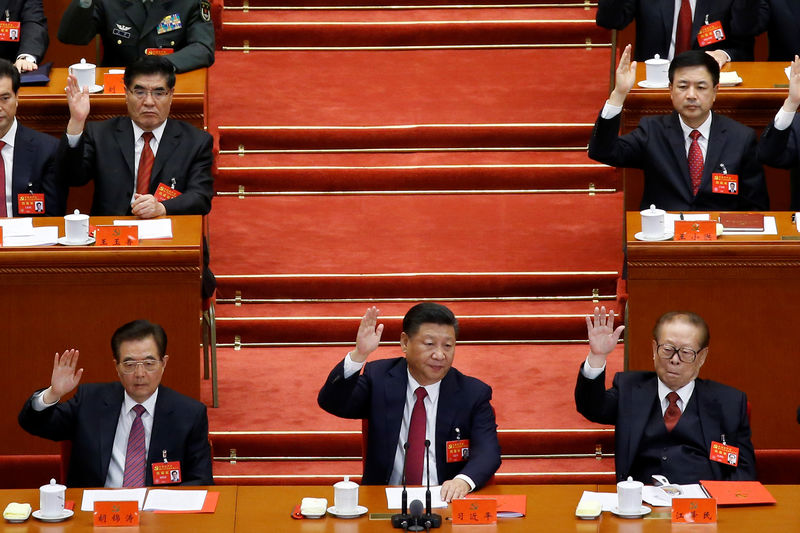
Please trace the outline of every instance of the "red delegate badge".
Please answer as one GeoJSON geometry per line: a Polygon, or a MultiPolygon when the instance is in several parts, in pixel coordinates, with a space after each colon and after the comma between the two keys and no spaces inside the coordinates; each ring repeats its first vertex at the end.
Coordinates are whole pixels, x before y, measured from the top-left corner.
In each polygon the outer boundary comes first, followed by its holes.
{"type": "Polygon", "coordinates": [[[166,200],[169,200],[181,195],[180,192],[170,187],[163,183],[160,183],[157,189],[154,194],[154,198],[159,202],[162,202],[166,200]]]}
{"type": "Polygon", "coordinates": [[[715,441],[712,440],[709,458],[714,461],[735,467],[738,466],[739,448],[715,441]]]}
{"type": "Polygon", "coordinates": [[[19,214],[45,214],[45,199],[43,193],[31,193],[29,194],[18,194],[18,208],[19,214]]]}
{"type": "Polygon", "coordinates": [[[180,461],[172,461],[170,462],[152,463],[153,484],[173,484],[181,482],[181,472],[180,461]]]}
{"type": "Polygon", "coordinates": [[[726,39],[725,34],[720,21],[716,21],[702,26],[697,37],[699,46],[704,47],[726,39]]]}
{"type": "Polygon", "coordinates": [[[712,192],[714,193],[738,195],[738,175],[734,174],[712,173],[712,192]]]}
{"type": "Polygon", "coordinates": [[[449,463],[466,461],[469,457],[469,439],[460,439],[452,441],[446,441],[446,462],[449,463]]]}
{"type": "Polygon", "coordinates": [[[20,21],[0,21],[0,41],[11,42],[18,42],[20,39],[20,21]]]}

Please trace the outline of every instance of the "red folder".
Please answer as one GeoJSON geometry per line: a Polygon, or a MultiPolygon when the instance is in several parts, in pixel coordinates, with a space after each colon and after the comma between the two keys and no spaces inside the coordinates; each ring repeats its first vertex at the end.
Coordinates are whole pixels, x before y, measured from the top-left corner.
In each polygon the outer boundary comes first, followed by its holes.
{"type": "Polygon", "coordinates": [[[775,504],[776,500],[763,485],[763,484],[757,481],[712,481],[702,480],[700,483],[712,497],[716,499],[718,505],[742,505],[775,504]]]}

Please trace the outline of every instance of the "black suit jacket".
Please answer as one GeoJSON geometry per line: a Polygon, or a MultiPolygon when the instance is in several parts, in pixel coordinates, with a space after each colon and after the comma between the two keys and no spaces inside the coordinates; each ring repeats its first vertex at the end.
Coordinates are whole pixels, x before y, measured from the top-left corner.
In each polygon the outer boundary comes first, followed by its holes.
{"type": "MultiPolygon", "coordinates": [[[[62,138],[58,151],[57,167],[64,176],[69,176],[69,185],[78,187],[94,180],[95,186],[91,215],[123,216],[131,214],[130,202],[135,188],[133,127],[130,117],[117,117],[105,121],[87,123],[78,145],[74,148],[69,147],[66,135],[62,138]]],[[[210,210],[213,191],[213,179],[211,175],[212,155],[212,136],[183,121],[168,119],[156,156],[151,176],[150,193],[154,194],[160,182],[170,186],[172,178],[176,179],[176,189],[183,194],[177,197],[163,202],[168,215],[207,214],[210,210]]]]}
{"type": "Polygon", "coordinates": [[[749,23],[745,27],[753,35],[757,35],[767,30],[769,47],[768,61],[792,61],[795,54],[800,54],[800,3],[794,0],[746,0],[749,23]]]}
{"type": "Polygon", "coordinates": [[[175,65],[177,73],[210,66],[214,61],[215,39],[210,13],[210,0],[153,0],[151,7],[146,11],[140,0],[93,0],[92,5],[87,8],[80,7],[80,0],[73,0],[63,14],[58,32],[58,39],[66,44],[86,45],[99,33],[101,37],[104,51],[102,66],[126,66],[144,55],[147,48],[173,48],[175,52],[164,56],[175,65]],[[160,22],[171,15],[178,15],[181,27],[159,29],[160,22]]]}
{"type": "MultiPolygon", "coordinates": [[[[635,20],[636,24],[636,42],[634,48],[634,60],[642,61],[652,58],[658,53],[662,58],[668,58],[674,18],[674,0],[599,0],[595,23],[604,28],[622,30],[635,20]]],[[[692,27],[692,48],[709,51],[719,49],[726,51],[733,61],[753,61],[754,40],[751,36],[738,34],[739,28],[754,24],[752,19],[747,18],[750,10],[746,4],[749,0],[697,0],[692,27]],[[700,29],[705,23],[706,14],[709,22],[720,21],[726,36],[725,40],[701,48],[696,38],[700,29]]]]}
{"type": "MultiPolygon", "coordinates": [[[[398,444],[408,381],[407,362],[403,357],[373,361],[366,364],[362,373],[344,380],[343,361],[333,369],[318,396],[318,404],[327,412],[344,418],[367,419],[369,424],[366,455],[362,484],[385,485],[389,483],[398,444]]],[[[440,483],[453,478],[458,474],[468,475],[479,488],[490,479],[501,463],[495,416],[491,403],[491,388],[479,380],[462,374],[452,367],[441,382],[438,404],[435,445],[437,475],[440,483]],[[460,430],[461,438],[470,439],[470,456],[466,462],[446,463],[446,441],[456,440],[456,427],[460,430]]]]}
{"type": "Polygon", "coordinates": [[[781,168],[793,168],[798,164],[800,156],[800,121],[796,113],[789,128],[782,130],[775,129],[773,121],[763,130],[758,148],[758,157],[761,162],[770,166],[781,168]]]}
{"type": "Polygon", "coordinates": [[[10,20],[20,22],[20,42],[0,42],[0,57],[7,59],[13,63],[19,54],[25,53],[34,56],[40,63],[48,47],[49,42],[47,20],[44,13],[42,0],[0,0],[0,13],[4,17],[7,10],[10,20]]]}
{"type": "MultiPolygon", "coordinates": [[[[655,372],[622,372],[615,375],[611,389],[605,390],[605,372],[595,379],[586,379],[579,370],[575,393],[576,408],[581,414],[592,422],[615,425],[615,464],[618,481],[626,479],[635,457],[654,402],[657,397],[657,378],[655,372]]],[[[747,398],[743,392],[719,383],[697,378],[691,401],[697,401],[700,419],[699,431],[706,446],[705,456],[709,454],[712,441],[719,441],[724,433],[728,444],[739,447],[740,452],[738,468],[708,460],[717,480],[756,480],[755,460],[747,411],[747,398]]]]}
{"type": "Polygon", "coordinates": [[[66,208],[67,188],[56,178],[55,169],[55,163],[58,141],[53,137],[25,127],[18,122],[13,155],[12,188],[12,197],[13,216],[20,216],[18,206],[18,195],[28,193],[30,189],[35,193],[45,193],[45,215],[50,216],[63,216],[66,208]]]}
{"type": "Polygon", "coordinates": [[[598,115],[589,144],[589,158],[612,166],[644,169],[644,190],[640,208],[646,208],[653,204],[662,209],[679,211],[704,210],[769,210],[769,199],[762,167],[758,161],[755,131],[731,119],[712,112],[712,119],[702,181],[698,195],[693,198],[684,138],[677,112],[671,114],[643,117],[635,131],[619,137],[620,115],[610,119],[603,119],[598,115]],[[738,175],[739,195],[712,193],[712,173],[722,172],[722,163],[729,173],[738,175]]]}
{"type": "MultiPolygon", "coordinates": [[[[31,397],[24,405],[18,417],[21,427],[30,433],[47,439],[59,441],[68,440],[73,441],[66,485],[74,487],[101,487],[105,484],[117,425],[124,398],[124,389],[119,382],[80,385],[72,399],[38,412],[32,408],[31,397]]],[[[158,390],[146,468],[146,485],[153,485],[151,463],[163,461],[162,450],[166,450],[169,461],[179,460],[181,464],[183,484],[208,485],[213,483],[206,406],[199,402],[161,385],[158,390]]]]}

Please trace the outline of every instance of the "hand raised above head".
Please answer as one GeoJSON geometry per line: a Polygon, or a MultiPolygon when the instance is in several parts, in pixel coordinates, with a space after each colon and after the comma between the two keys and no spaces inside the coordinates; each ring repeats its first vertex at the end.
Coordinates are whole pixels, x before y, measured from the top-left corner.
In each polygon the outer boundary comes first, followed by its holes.
{"type": "Polygon", "coordinates": [[[635,82],[637,61],[631,61],[632,51],[631,45],[629,43],[622,52],[619,63],[615,72],[615,86],[613,92],[609,98],[609,102],[614,105],[620,106],[623,104],[626,97],[633,87],[635,82]]]}
{"type": "Polygon", "coordinates": [[[349,353],[352,360],[359,363],[365,361],[369,354],[378,348],[384,327],[384,324],[377,324],[377,318],[380,312],[376,306],[371,306],[366,312],[362,319],[358,330],[356,342],[356,349],[349,353]]]}
{"type": "Polygon", "coordinates": [[[586,321],[590,348],[589,361],[590,366],[595,367],[600,367],[604,364],[607,357],[615,348],[623,331],[626,326],[620,325],[615,330],[613,326],[615,314],[612,309],[608,314],[603,306],[594,308],[593,316],[587,316],[586,321]]]}
{"type": "Polygon", "coordinates": [[[81,88],[76,77],[70,74],[67,79],[67,84],[65,92],[70,113],[70,124],[68,127],[68,133],[80,133],[90,111],[90,98],[87,86],[81,88]],[[80,125],[80,131],[70,131],[70,126],[80,125]]]}
{"type": "Polygon", "coordinates": [[[66,350],[61,354],[55,353],[50,388],[46,391],[43,400],[48,404],[56,401],[66,394],[73,390],[79,383],[83,372],[83,368],[77,369],[77,365],[79,357],[79,351],[74,349],[66,350]]]}
{"type": "Polygon", "coordinates": [[[789,90],[786,104],[792,106],[791,112],[796,111],[800,103],[800,59],[796,54],[794,60],[791,64],[789,79],[789,90]]]}

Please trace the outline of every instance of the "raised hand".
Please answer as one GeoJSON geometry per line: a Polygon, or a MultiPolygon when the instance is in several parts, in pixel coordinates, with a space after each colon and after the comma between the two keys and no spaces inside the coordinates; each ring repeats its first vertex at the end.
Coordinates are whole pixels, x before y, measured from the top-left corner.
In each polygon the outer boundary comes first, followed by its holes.
{"type": "Polygon", "coordinates": [[[613,310],[608,313],[603,305],[601,308],[595,307],[593,316],[587,316],[586,321],[590,348],[589,361],[590,366],[596,368],[602,367],[608,355],[614,350],[625,327],[621,325],[614,329],[614,314],[613,310]]]}
{"type": "Polygon", "coordinates": [[[67,133],[72,134],[78,134],[82,132],[90,111],[90,100],[88,87],[79,87],[77,79],[74,75],[69,75],[67,79],[67,86],[65,90],[68,105],[70,113],[70,119],[67,129],[67,133]]]}
{"type": "Polygon", "coordinates": [[[63,396],[73,390],[79,383],[84,370],[82,368],[76,370],[79,357],[79,351],[74,349],[66,350],[60,355],[55,353],[50,387],[45,393],[43,399],[45,403],[52,403],[59,400],[63,396]]]}
{"type": "Polygon", "coordinates": [[[608,101],[614,105],[621,106],[634,85],[636,76],[636,71],[637,61],[631,61],[631,46],[629,43],[625,48],[622,54],[617,68],[615,72],[615,87],[608,101]]]}
{"type": "Polygon", "coordinates": [[[367,310],[361,321],[357,334],[356,349],[349,353],[352,360],[359,363],[365,361],[369,355],[379,346],[380,339],[384,328],[383,324],[376,325],[378,316],[380,312],[378,308],[374,306],[367,310]]]}
{"type": "Polygon", "coordinates": [[[787,99],[784,106],[785,111],[795,112],[800,104],[800,58],[795,54],[795,59],[791,64],[789,82],[789,91],[787,99]],[[786,106],[790,106],[789,110],[786,106]]]}

